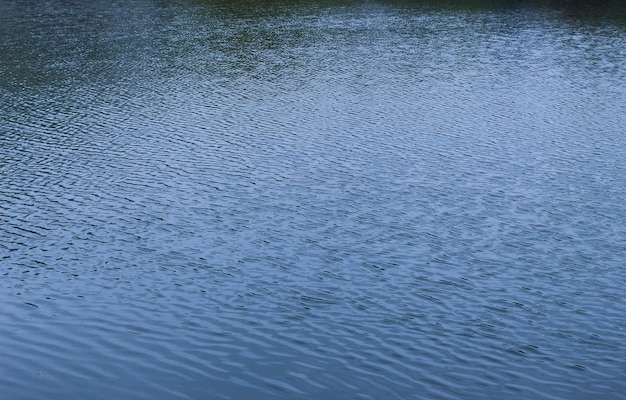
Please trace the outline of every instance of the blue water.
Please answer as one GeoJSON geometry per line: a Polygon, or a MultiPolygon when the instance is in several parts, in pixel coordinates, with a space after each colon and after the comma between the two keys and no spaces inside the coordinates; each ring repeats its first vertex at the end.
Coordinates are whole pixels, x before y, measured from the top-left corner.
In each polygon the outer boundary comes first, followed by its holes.
{"type": "Polygon", "coordinates": [[[0,399],[198,399],[202,398],[333,399],[626,399],[626,25],[618,19],[581,15],[568,9],[526,6],[487,8],[410,3],[239,2],[134,0],[125,2],[19,1],[0,4],[0,399]]]}

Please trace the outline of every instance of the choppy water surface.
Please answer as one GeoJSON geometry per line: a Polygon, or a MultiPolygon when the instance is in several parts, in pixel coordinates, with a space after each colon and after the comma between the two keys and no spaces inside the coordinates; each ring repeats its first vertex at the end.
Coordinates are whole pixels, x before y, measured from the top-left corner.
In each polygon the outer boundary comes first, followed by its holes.
{"type": "Polygon", "coordinates": [[[121,2],[3,1],[0,5],[0,291],[0,397],[8,399],[155,398],[386,398],[625,399],[626,393],[626,29],[620,21],[582,17],[567,10],[526,7],[487,9],[387,3],[234,3],[138,0],[121,2]]]}

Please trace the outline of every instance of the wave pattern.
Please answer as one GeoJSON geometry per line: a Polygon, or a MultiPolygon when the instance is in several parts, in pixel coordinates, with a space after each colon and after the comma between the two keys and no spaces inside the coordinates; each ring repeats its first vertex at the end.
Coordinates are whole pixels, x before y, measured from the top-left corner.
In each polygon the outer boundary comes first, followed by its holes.
{"type": "Polygon", "coordinates": [[[624,254],[626,239],[625,34],[622,26],[577,26],[540,11],[474,11],[410,9],[389,6],[232,8],[219,3],[180,2],[166,7],[140,1],[112,6],[25,3],[0,5],[3,46],[16,56],[0,63],[0,248],[2,307],[0,331],[2,397],[13,398],[474,398],[625,398],[626,314],[624,254]]]}

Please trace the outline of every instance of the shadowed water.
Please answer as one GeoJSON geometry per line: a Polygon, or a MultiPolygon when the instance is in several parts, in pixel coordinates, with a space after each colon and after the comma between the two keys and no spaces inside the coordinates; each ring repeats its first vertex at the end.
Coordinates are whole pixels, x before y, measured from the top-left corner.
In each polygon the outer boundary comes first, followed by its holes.
{"type": "Polygon", "coordinates": [[[465,7],[405,2],[246,2],[133,0],[121,2],[5,1],[0,4],[0,397],[4,399],[196,399],[200,398],[451,399],[626,399],[626,27],[611,9],[565,9],[517,5],[510,7],[465,7]]]}

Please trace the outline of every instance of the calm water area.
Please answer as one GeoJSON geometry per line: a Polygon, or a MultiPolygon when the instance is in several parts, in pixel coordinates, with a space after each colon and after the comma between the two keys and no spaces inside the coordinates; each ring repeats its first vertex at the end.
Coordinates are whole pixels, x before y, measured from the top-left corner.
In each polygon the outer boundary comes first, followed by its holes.
{"type": "Polygon", "coordinates": [[[617,7],[558,7],[519,2],[321,1],[131,0],[124,1],[0,0],[0,399],[626,399],[626,19],[617,7]]]}

